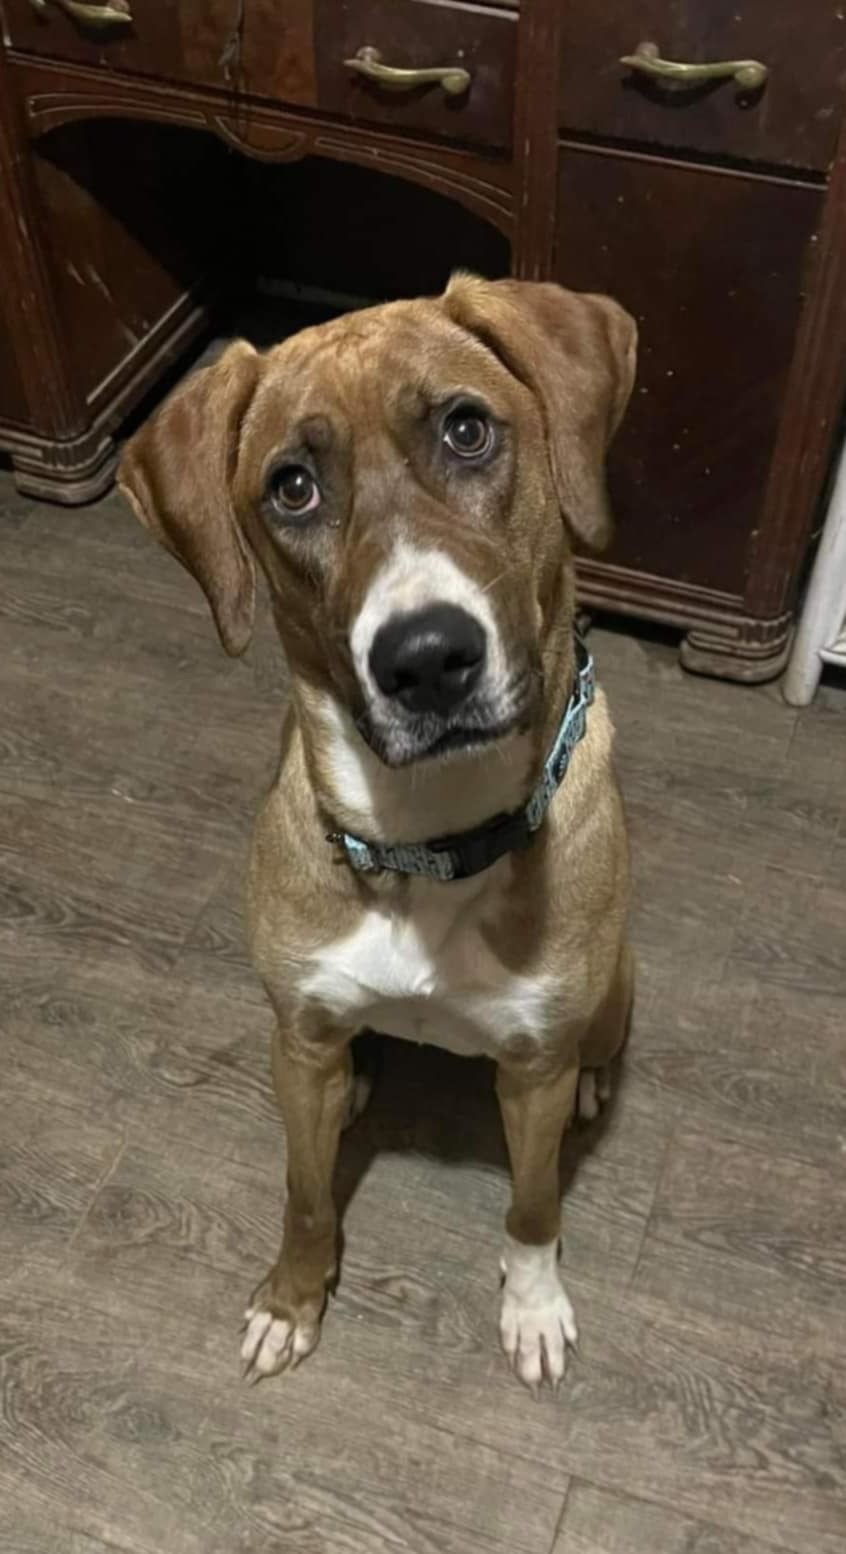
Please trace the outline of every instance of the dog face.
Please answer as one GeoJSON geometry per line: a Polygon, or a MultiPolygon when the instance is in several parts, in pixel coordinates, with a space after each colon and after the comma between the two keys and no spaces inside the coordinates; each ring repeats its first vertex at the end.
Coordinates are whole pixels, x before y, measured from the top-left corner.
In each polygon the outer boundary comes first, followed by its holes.
{"type": "Polygon", "coordinates": [[[568,528],[586,544],[600,546],[609,530],[602,471],[606,447],[628,400],[634,369],[634,325],[609,299],[571,295],[555,287],[457,277],[442,298],[377,307],[301,333],[262,357],[242,343],[187,381],[127,447],[120,481],[138,514],[205,587],[226,650],[241,652],[251,633],[256,555],[269,581],[281,635],[293,672],[341,703],[385,764],[397,766],[479,745],[531,724],[537,707],[547,635],[570,583],[568,528]]]}

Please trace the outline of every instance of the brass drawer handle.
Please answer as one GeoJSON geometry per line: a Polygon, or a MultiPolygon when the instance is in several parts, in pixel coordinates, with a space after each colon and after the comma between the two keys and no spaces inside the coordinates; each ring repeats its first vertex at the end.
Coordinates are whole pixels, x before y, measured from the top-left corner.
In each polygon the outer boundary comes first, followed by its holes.
{"type": "MultiPolygon", "coordinates": [[[[86,3],[86,0],[52,0],[72,19],[87,27],[107,29],[117,26],[131,25],[133,20],[128,0],[113,0],[109,3],[101,5],[86,3]]],[[[48,0],[31,0],[34,9],[46,17],[48,11],[48,0]]]]}
{"type": "Polygon", "coordinates": [[[462,67],[452,66],[425,68],[402,68],[383,64],[380,52],[371,46],[365,46],[358,50],[355,57],[344,60],[344,66],[391,92],[404,92],[420,86],[435,83],[439,84],[448,96],[460,96],[468,90],[471,80],[469,72],[462,67]]]}
{"type": "Polygon", "coordinates": [[[758,91],[766,83],[769,73],[767,65],[755,60],[736,60],[702,64],[677,62],[663,59],[656,44],[642,41],[633,54],[622,57],[620,63],[652,79],[658,80],[671,88],[691,87],[708,82],[732,79],[738,87],[747,92],[758,91]]]}

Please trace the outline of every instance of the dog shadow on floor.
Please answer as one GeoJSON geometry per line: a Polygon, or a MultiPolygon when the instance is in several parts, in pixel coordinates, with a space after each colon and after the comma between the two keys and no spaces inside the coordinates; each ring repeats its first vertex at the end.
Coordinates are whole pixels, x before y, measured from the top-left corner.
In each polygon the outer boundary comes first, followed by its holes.
{"type": "MultiPolygon", "coordinates": [[[[495,1066],[486,1059],[459,1058],[435,1047],[414,1045],[370,1032],[356,1039],[354,1050],[357,1068],[373,1075],[373,1091],[363,1115],[342,1135],[334,1186],[340,1229],[339,1254],[342,1274],[345,1213],[376,1158],[384,1154],[414,1154],[455,1165],[469,1164],[501,1173],[506,1185],[511,1175],[495,1088],[495,1066]]],[[[576,1178],[582,1161],[598,1146],[614,1114],[620,1089],[622,1062],[619,1058],[613,1067],[611,1095],[596,1120],[586,1123],[576,1121],[565,1133],[560,1159],[560,1183],[563,1196],[576,1178]]]]}

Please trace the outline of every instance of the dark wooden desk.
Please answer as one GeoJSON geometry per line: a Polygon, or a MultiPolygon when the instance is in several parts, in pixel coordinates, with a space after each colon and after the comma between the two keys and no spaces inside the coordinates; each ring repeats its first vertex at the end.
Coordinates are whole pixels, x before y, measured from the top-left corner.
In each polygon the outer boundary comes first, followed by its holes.
{"type": "MultiPolygon", "coordinates": [[[[794,599],[846,382],[846,140],[841,132],[846,25],[836,7],[762,0],[677,6],[667,0],[599,5],[580,0],[524,0],[521,6],[400,0],[226,0],[1,0],[5,40],[0,59],[0,163],[5,193],[0,212],[0,438],[23,489],[64,503],[90,499],[113,479],[115,435],[125,417],[204,328],[223,285],[246,263],[236,213],[245,158],[285,163],[311,157],[375,168],[458,202],[508,239],[514,274],[614,293],[639,318],[642,342],[639,385],[611,464],[619,533],[612,555],[580,568],[584,600],[680,626],[688,667],[747,680],[778,673],[789,641],[794,599]],[[679,84],[645,74],[650,58],[619,64],[646,41],[672,62],[760,61],[767,74],[679,84]],[[447,81],[394,88],[344,61],[380,66],[451,70],[447,81]]],[[[343,211],[323,209],[328,237],[343,255],[343,211]]],[[[307,201],[291,214],[287,258],[293,265],[307,201]]]]}

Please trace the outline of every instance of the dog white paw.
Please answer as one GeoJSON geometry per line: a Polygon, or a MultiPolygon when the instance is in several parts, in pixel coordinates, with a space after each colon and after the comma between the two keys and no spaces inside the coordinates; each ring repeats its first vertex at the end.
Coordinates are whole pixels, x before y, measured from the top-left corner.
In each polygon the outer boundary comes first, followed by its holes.
{"type": "Polygon", "coordinates": [[[573,1308],[560,1280],[557,1263],[557,1242],[538,1247],[524,1246],[508,1237],[502,1263],[504,1282],[500,1320],[500,1336],[504,1351],[515,1374],[534,1394],[544,1381],[557,1388],[565,1373],[568,1347],[576,1347],[578,1335],[573,1308]]]}
{"type": "Polygon", "coordinates": [[[244,1375],[256,1380],[294,1368],[315,1348],[319,1338],[319,1324],[307,1326],[276,1317],[266,1309],[249,1307],[245,1314],[246,1329],[241,1348],[241,1358],[244,1363],[244,1375]]]}
{"type": "Polygon", "coordinates": [[[609,1100],[611,1092],[610,1073],[607,1067],[599,1070],[583,1069],[579,1077],[577,1109],[580,1121],[591,1122],[598,1117],[603,1105],[609,1100]]]}

